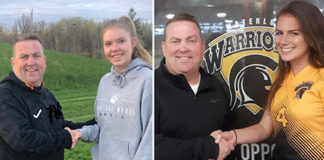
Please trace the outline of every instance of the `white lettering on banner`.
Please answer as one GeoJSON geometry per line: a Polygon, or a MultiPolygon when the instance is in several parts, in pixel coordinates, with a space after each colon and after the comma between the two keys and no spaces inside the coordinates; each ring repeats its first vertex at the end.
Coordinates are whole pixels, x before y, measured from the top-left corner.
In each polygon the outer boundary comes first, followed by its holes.
{"type": "Polygon", "coordinates": [[[269,156],[269,153],[272,158],[272,153],[274,149],[275,145],[275,144],[270,145],[265,143],[257,144],[254,143],[250,144],[242,144],[241,147],[241,158],[244,160],[255,160],[255,158],[258,154],[259,155],[261,156],[261,160],[265,160],[266,156],[269,156]],[[270,151],[271,149],[271,153],[270,151]]]}
{"type": "Polygon", "coordinates": [[[262,158],[263,157],[268,154],[270,153],[270,148],[268,144],[261,143],[261,149],[263,152],[261,154],[262,158]]]}
{"type": "Polygon", "coordinates": [[[256,24],[260,24],[260,18],[256,18],[256,24]]]}
{"type": "Polygon", "coordinates": [[[270,24],[270,25],[275,26],[276,20],[275,19],[271,19],[270,24]]]}
{"type": "Polygon", "coordinates": [[[260,148],[258,144],[253,144],[255,143],[251,144],[251,153],[252,157],[256,157],[254,156],[256,155],[260,152],[260,148]]]}
{"type": "MultiPolygon", "coordinates": [[[[248,24],[249,26],[254,25],[268,25],[275,26],[275,19],[259,18],[248,18],[248,24]]],[[[244,25],[246,20],[244,19],[242,19],[242,20],[242,21],[244,25]]]]}
{"type": "Polygon", "coordinates": [[[266,18],[264,18],[263,21],[263,25],[266,25],[266,18]]]}

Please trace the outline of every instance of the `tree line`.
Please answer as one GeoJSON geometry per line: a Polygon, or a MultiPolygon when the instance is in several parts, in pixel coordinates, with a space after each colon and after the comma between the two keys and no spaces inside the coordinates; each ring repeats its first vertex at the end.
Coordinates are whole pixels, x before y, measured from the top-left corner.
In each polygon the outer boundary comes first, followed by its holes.
{"type": "MultiPolygon", "coordinates": [[[[102,22],[96,22],[93,20],[88,20],[81,17],[76,17],[67,19],[63,18],[55,23],[47,23],[44,21],[40,21],[36,23],[33,23],[33,17],[32,13],[28,15],[23,14],[23,15],[17,19],[15,23],[11,29],[6,29],[4,26],[0,25],[0,42],[5,42],[13,44],[17,38],[21,34],[32,33],[37,34],[40,38],[45,49],[55,50],[58,51],[75,54],[92,58],[96,58],[100,59],[103,58],[101,31],[105,23],[108,19],[102,22]]],[[[151,54],[152,46],[152,23],[145,22],[141,19],[136,17],[136,11],[132,8],[130,8],[128,14],[129,17],[133,20],[136,27],[139,41],[151,54]]]]}

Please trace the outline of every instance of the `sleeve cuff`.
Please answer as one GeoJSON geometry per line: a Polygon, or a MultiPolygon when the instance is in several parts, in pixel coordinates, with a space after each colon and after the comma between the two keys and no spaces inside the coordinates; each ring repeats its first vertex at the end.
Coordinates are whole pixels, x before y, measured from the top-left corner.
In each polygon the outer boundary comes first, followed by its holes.
{"type": "Polygon", "coordinates": [[[67,130],[63,129],[63,132],[62,132],[65,138],[66,144],[65,142],[64,148],[69,149],[71,148],[72,144],[72,138],[70,134],[67,130]]]}
{"type": "Polygon", "coordinates": [[[215,159],[219,158],[218,157],[219,151],[219,146],[216,142],[215,144],[215,139],[211,136],[208,137],[208,143],[209,141],[208,146],[209,144],[208,148],[210,149],[208,152],[208,158],[215,159]]]}
{"type": "Polygon", "coordinates": [[[78,130],[81,132],[81,136],[80,139],[83,140],[87,140],[86,136],[87,138],[87,129],[86,131],[85,127],[81,127],[83,128],[77,129],[78,130]]]}

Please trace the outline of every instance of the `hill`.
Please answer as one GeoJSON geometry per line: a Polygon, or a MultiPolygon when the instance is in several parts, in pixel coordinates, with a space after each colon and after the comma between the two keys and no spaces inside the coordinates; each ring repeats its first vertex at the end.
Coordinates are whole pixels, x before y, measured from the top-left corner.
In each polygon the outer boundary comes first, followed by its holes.
{"type": "MultiPolygon", "coordinates": [[[[90,86],[97,86],[101,77],[110,70],[111,65],[107,62],[100,60],[93,59],[85,57],[48,50],[43,50],[47,58],[47,67],[44,80],[46,87],[53,91],[58,91],[66,89],[73,89],[86,88],[90,86]]],[[[0,79],[1,79],[8,75],[9,71],[11,71],[10,59],[12,52],[12,45],[5,43],[0,43],[0,79]]]]}

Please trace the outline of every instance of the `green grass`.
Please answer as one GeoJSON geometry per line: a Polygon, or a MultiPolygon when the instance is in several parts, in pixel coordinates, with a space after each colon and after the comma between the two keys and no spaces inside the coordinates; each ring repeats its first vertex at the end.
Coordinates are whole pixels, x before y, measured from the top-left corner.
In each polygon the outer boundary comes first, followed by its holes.
{"type": "Polygon", "coordinates": [[[8,75],[9,71],[11,70],[10,59],[12,51],[12,46],[9,44],[4,43],[0,43],[0,77],[1,79],[8,75]]]}
{"type": "MultiPolygon", "coordinates": [[[[83,122],[93,118],[94,116],[93,107],[98,84],[101,77],[106,73],[110,71],[111,64],[107,62],[69,54],[49,50],[45,50],[45,54],[47,58],[47,67],[44,80],[46,89],[47,87],[56,97],[62,106],[65,119],[75,122],[83,122]]],[[[95,143],[85,143],[80,141],[73,150],[65,150],[65,160],[91,160],[90,149],[95,143]]],[[[10,64],[10,60],[12,49],[12,45],[4,43],[0,43],[0,79],[3,79],[12,69],[10,64]]]]}
{"type": "MultiPolygon", "coordinates": [[[[89,88],[78,89],[80,90],[61,91],[57,91],[53,93],[58,96],[56,96],[56,97],[62,105],[64,116],[66,120],[70,120],[74,122],[83,122],[93,118],[94,117],[93,106],[96,94],[97,87],[87,87],[89,88]]],[[[95,143],[90,143],[92,144],[81,142],[83,141],[79,141],[75,148],[72,150],[65,150],[65,160],[90,160],[91,158],[90,150],[91,146],[95,145],[95,143]]]]}

